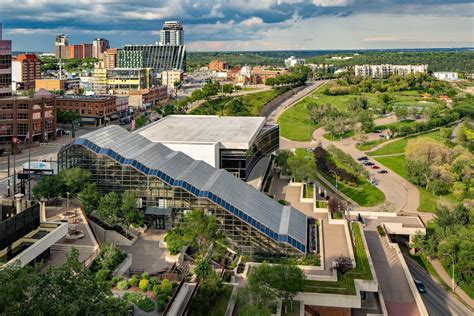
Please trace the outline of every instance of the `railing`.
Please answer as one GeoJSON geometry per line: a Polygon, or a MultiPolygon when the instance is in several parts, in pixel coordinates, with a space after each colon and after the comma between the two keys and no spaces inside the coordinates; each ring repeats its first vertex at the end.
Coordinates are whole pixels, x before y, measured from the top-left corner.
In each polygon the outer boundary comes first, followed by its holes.
{"type": "Polygon", "coordinates": [[[100,253],[100,247],[98,247],[85,259],[84,264],[88,268],[97,257],[100,253]]]}

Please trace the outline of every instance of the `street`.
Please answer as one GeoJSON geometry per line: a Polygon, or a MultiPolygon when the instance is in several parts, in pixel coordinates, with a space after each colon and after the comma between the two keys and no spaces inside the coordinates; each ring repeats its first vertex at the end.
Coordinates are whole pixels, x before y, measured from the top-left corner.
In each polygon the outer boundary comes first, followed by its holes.
{"type": "Polygon", "coordinates": [[[473,315],[470,311],[448,292],[438,283],[422,268],[408,255],[406,250],[402,248],[405,259],[413,278],[423,282],[426,288],[426,293],[421,293],[421,296],[430,315],[457,315],[461,316],[466,315],[473,315]]]}

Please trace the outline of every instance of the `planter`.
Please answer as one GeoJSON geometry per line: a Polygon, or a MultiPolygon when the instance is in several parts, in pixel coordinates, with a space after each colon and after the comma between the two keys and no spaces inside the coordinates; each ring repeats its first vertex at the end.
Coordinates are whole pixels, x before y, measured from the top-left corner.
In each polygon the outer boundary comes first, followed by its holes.
{"type": "Polygon", "coordinates": [[[85,236],[84,232],[81,230],[76,230],[70,229],[68,232],[68,233],[64,239],[72,241],[84,238],[85,236]]]}

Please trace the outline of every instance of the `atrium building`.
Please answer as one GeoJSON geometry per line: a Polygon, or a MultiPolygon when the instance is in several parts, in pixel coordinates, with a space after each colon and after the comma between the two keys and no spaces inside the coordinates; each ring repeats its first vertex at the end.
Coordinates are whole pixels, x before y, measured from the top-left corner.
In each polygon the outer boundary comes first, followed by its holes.
{"type": "Polygon", "coordinates": [[[61,148],[58,157],[60,169],[76,167],[91,171],[93,181],[102,194],[113,191],[118,192],[133,190],[138,195],[140,208],[144,211],[146,224],[151,228],[168,229],[178,223],[182,214],[189,210],[200,209],[216,216],[219,225],[225,233],[232,248],[244,254],[269,254],[302,255],[314,251],[315,240],[308,240],[308,236],[316,236],[309,230],[314,229],[311,219],[293,207],[281,204],[224,170],[215,168],[204,161],[196,160],[181,152],[173,150],[161,143],[151,141],[137,132],[131,133],[118,126],[111,125],[82,136],[61,148]]]}

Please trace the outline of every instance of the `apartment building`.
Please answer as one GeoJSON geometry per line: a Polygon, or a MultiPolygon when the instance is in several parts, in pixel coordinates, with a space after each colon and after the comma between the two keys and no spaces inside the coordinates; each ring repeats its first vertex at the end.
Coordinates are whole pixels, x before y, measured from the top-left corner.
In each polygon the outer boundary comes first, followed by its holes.
{"type": "Polygon", "coordinates": [[[160,30],[160,40],[159,45],[171,45],[173,46],[178,45],[183,45],[184,41],[184,32],[182,24],[178,21],[165,21],[162,30],[160,30]]]}
{"type": "Polygon", "coordinates": [[[0,145],[4,148],[8,147],[15,138],[23,142],[27,141],[31,137],[33,141],[39,141],[43,142],[49,139],[56,139],[56,97],[52,94],[44,90],[41,90],[35,93],[33,97],[10,97],[0,98],[0,145]]]}
{"type": "Polygon", "coordinates": [[[146,109],[154,106],[160,103],[162,103],[168,100],[169,96],[167,91],[167,87],[163,86],[158,86],[160,87],[155,87],[147,89],[138,90],[133,90],[129,91],[129,106],[138,109],[146,109]]]}
{"type": "Polygon", "coordinates": [[[66,47],[69,45],[68,40],[68,36],[64,34],[59,34],[61,35],[57,35],[55,41],[55,58],[60,59],[65,59],[66,57],[66,47]]]}
{"type": "Polygon", "coordinates": [[[98,38],[94,40],[92,44],[92,57],[95,58],[102,58],[105,51],[110,48],[109,41],[105,39],[101,38],[98,38]]]}
{"type": "Polygon", "coordinates": [[[118,118],[116,106],[117,106],[116,97],[114,96],[98,96],[68,95],[57,97],[57,110],[69,112],[74,111],[80,114],[82,124],[98,126],[106,124],[109,121],[118,118]]]}
{"type": "Polygon", "coordinates": [[[138,90],[147,89],[152,86],[152,68],[115,68],[113,69],[106,69],[107,83],[107,91],[114,94],[119,95],[128,95],[130,90],[138,90]]]}
{"type": "Polygon", "coordinates": [[[0,97],[11,96],[12,94],[12,63],[11,50],[12,44],[11,40],[2,40],[2,25],[0,22],[0,97]]]}
{"type": "Polygon", "coordinates": [[[288,68],[293,67],[297,65],[304,65],[305,63],[305,59],[299,58],[294,57],[296,56],[292,56],[288,58],[284,61],[286,68],[288,68]]]}
{"type": "Polygon", "coordinates": [[[161,74],[161,79],[162,85],[168,87],[168,89],[174,89],[174,83],[178,81],[182,81],[183,79],[183,71],[177,70],[173,70],[169,71],[163,71],[161,74]]]}
{"type": "Polygon", "coordinates": [[[434,72],[433,75],[436,79],[446,81],[455,81],[459,80],[458,75],[456,72],[434,72]]]}
{"type": "Polygon", "coordinates": [[[22,89],[27,90],[35,88],[35,79],[41,79],[41,64],[40,60],[37,55],[33,54],[21,54],[12,60],[12,74],[13,90],[22,89]]]}
{"type": "Polygon", "coordinates": [[[72,45],[66,46],[65,51],[66,51],[65,56],[66,59],[70,59],[74,58],[77,59],[92,58],[93,56],[93,44],[83,43],[82,44],[76,45],[72,45]]]}
{"type": "Polygon", "coordinates": [[[103,53],[103,57],[104,67],[108,69],[115,68],[117,67],[118,61],[118,53],[119,49],[115,48],[109,48],[103,53]]]}
{"type": "Polygon", "coordinates": [[[428,69],[428,64],[416,65],[401,65],[383,64],[381,65],[355,65],[355,75],[357,76],[379,78],[385,78],[389,77],[394,74],[402,76],[406,76],[410,74],[423,73],[427,73],[428,69]]]}

